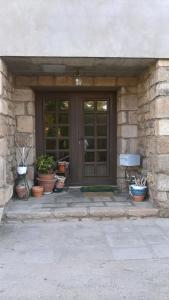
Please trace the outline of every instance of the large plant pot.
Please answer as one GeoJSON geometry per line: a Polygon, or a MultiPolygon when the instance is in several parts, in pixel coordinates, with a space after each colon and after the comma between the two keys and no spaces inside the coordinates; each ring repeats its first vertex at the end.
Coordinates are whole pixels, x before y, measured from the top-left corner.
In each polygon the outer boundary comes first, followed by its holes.
{"type": "Polygon", "coordinates": [[[133,200],[133,201],[138,202],[140,202],[144,200],[145,198],[146,193],[147,189],[147,188],[148,187],[144,186],[131,185],[131,193],[133,200]]]}
{"type": "Polygon", "coordinates": [[[45,180],[41,178],[37,178],[38,182],[38,185],[43,187],[44,189],[44,194],[48,194],[52,193],[55,185],[56,179],[46,180],[45,180]]]}
{"type": "Polygon", "coordinates": [[[26,187],[22,185],[17,185],[15,189],[16,191],[17,197],[20,199],[22,199],[26,197],[27,195],[26,187]]]}
{"type": "Polygon", "coordinates": [[[27,166],[18,166],[17,169],[17,173],[18,175],[22,175],[26,174],[27,170],[27,166]]]}
{"type": "Polygon", "coordinates": [[[33,186],[32,189],[32,196],[37,198],[42,197],[44,190],[43,186],[33,186]]]}
{"type": "Polygon", "coordinates": [[[55,177],[55,173],[50,173],[52,174],[38,174],[38,178],[42,180],[53,180],[55,177]]]}

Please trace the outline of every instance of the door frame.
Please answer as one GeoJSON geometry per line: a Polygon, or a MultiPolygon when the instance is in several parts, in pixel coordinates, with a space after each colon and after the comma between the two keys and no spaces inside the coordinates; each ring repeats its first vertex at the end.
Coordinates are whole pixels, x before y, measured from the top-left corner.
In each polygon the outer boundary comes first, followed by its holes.
{"type": "MultiPolygon", "coordinates": [[[[43,130],[44,122],[43,124],[44,107],[43,103],[46,98],[54,94],[59,100],[59,97],[66,99],[66,96],[70,101],[70,107],[71,105],[70,114],[70,121],[73,116],[77,118],[76,122],[81,122],[78,120],[83,118],[83,112],[81,108],[81,115],[78,111],[78,105],[76,105],[80,96],[83,100],[87,96],[95,98],[101,99],[102,96],[107,97],[111,100],[110,103],[110,109],[109,116],[110,120],[109,125],[109,130],[112,138],[110,138],[110,145],[109,154],[110,152],[109,161],[109,165],[111,169],[110,176],[110,181],[106,176],[105,181],[103,177],[98,180],[98,184],[111,184],[116,185],[117,177],[117,118],[116,97],[116,93],[112,91],[65,91],[41,91],[36,91],[35,94],[35,123],[36,145],[36,155],[38,156],[44,153],[44,137],[43,130]],[[72,98],[74,100],[71,102],[72,98]]],[[[70,148],[70,160],[72,164],[77,166],[77,158],[80,162],[80,157],[79,145],[77,145],[77,135],[79,138],[79,130],[78,126],[74,126],[75,122],[70,126],[70,133],[72,145],[72,152],[70,148]]],[[[71,185],[81,185],[75,178],[79,180],[82,179],[82,170],[76,166],[73,171],[73,176],[70,182],[71,185]]],[[[93,184],[90,176],[90,178],[84,180],[84,185],[89,185],[93,184]]]]}

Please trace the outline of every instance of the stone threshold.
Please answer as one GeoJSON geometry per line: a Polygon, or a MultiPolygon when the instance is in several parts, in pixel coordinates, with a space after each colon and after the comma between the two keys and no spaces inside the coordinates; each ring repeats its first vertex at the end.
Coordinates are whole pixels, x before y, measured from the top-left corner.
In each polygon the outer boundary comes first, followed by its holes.
{"type": "Polygon", "coordinates": [[[156,208],[144,208],[134,207],[126,208],[128,207],[123,208],[105,207],[70,207],[66,208],[48,209],[50,208],[42,209],[38,209],[30,212],[25,210],[15,211],[4,211],[3,221],[5,222],[16,221],[20,221],[24,222],[25,221],[42,220],[42,221],[51,219],[52,220],[59,220],[80,219],[78,220],[84,219],[88,219],[92,218],[99,219],[111,218],[109,219],[118,218],[130,218],[137,217],[135,218],[156,217],[159,215],[159,210],[156,208]]]}

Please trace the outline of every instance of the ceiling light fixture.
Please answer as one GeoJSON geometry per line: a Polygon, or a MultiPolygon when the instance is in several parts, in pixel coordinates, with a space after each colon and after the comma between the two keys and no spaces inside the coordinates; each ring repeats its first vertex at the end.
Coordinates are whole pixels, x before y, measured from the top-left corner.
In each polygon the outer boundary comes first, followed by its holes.
{"type": "Polygon", "coordinates": [[[81,86],[82,84],[82,79],[80,77],[79,71],[77,70],[75,81],[75,85],[77,86],[81,86]]]}

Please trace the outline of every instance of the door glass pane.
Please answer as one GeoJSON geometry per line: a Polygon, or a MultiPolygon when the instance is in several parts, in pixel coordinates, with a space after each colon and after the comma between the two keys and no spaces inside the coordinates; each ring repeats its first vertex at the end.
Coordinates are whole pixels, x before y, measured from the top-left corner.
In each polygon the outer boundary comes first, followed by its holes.
{"type": "Polygon", "coordinates": [[[67,101],[57,101],[57,105],[58,109],[62,111],[63,110],[68,110],[69,104],[69,102],[67,101]]]}
{"type": "Polygon", "coordinates": [[[55,126],[56,122],[56,115],[53,113],[46,113],[45,116],[45,125],[50,126],[48,127],[52,127],[55,126]]]}
{"type": "Polygon", "coordinates": [[[91,114],[85,114],[84,118],[85,124],[94,124],[95,116],[92,112],[91,114]]]}
{"type": "Polygon", "coordinates": [[[59,127],[58,128],[58,132],[57,130],[58,134],[58,137],[68,137],[68,127],[66,126],[61,126],[59,127]]]}
{"type": "Polygon", "coordinates": [[[97,126],[97,135],[100,136],[107,136],[107,126],[97,126]]]}
{"type": "Polygon", "coordinates": [[[59,124],[68,124],[68,114],[66,113],[62,114],[64,113],[60,113],[59,116],[59,124]]]}
{"type": "Polygon", "coordinates": [[[44,130],[45,132],[45,136],[48,137],[56,137],[56,128],[47,127],[47,125],[44,130]]]}
{"type": "Polygon", "coordinates": [[[55,111],[56,109],[56,101],[54,100],[49,100],[45,101],[46,110],[49,111],[55,111]]]}
{"type": "Polygon", "coordinates": [[[55,150],[56,148],[56,140],[46,140],[46,149],[49,150],[55,150]]]}
{"type": "Polygon", "coordinates": [[[103,151],[105,152],[102,151],[101,152],[97,152],[97,162],[106,162],[107,160],[107,152],[103,151]]]}
{"type": "Polygon", "coordinates": [[[62,149],[69,149],[69,140],[67,139],[62,139],[64,140],[59,140],[59,150],[62,149]]]}
{"type": "Polygon", "coordinates": [[[107,139],[98,139],[97,142],[97,148],[100,149],[106,149],[107,147],[107,139]]]}
{"type": "Polygon", "coordinates": [[[97,101],[97,111],[107,111],[107,101],[97,101]]]}
{"type": "Polygon", "coordinates": [[[95,140],[93,139],[89,139],[88,137],[87,142],[87,149],[94,149],[95,147],[95,140]]]}
{"type": "Polygon", "coordinates": [[[94,162],[95,154],[94,152],[85,152],[85,162],[94,162]]]}
{"type": "Polygon", "coordinates": [[[85,126],[85,136],[94,136],[94,127],[92,126],[85,126]]]}
{"type": "Polygon", "coordinates": [[[84,101],[84,110],[87,111],[94,111],[94,101],[84,101]]]}
{"type": "Polygon", "coordinates": [[[85,165],[84,168],[84,176],[94,176],[95,175],[94,172],[95,174],[95,169],[94,165],[85,165]]]}
{"type": "Polygon", "coordinates": [[[107,114],[102,113],[98,113],[96,116],[96,120],[98,125],[101,124],[107,124],[107,114]]]}

